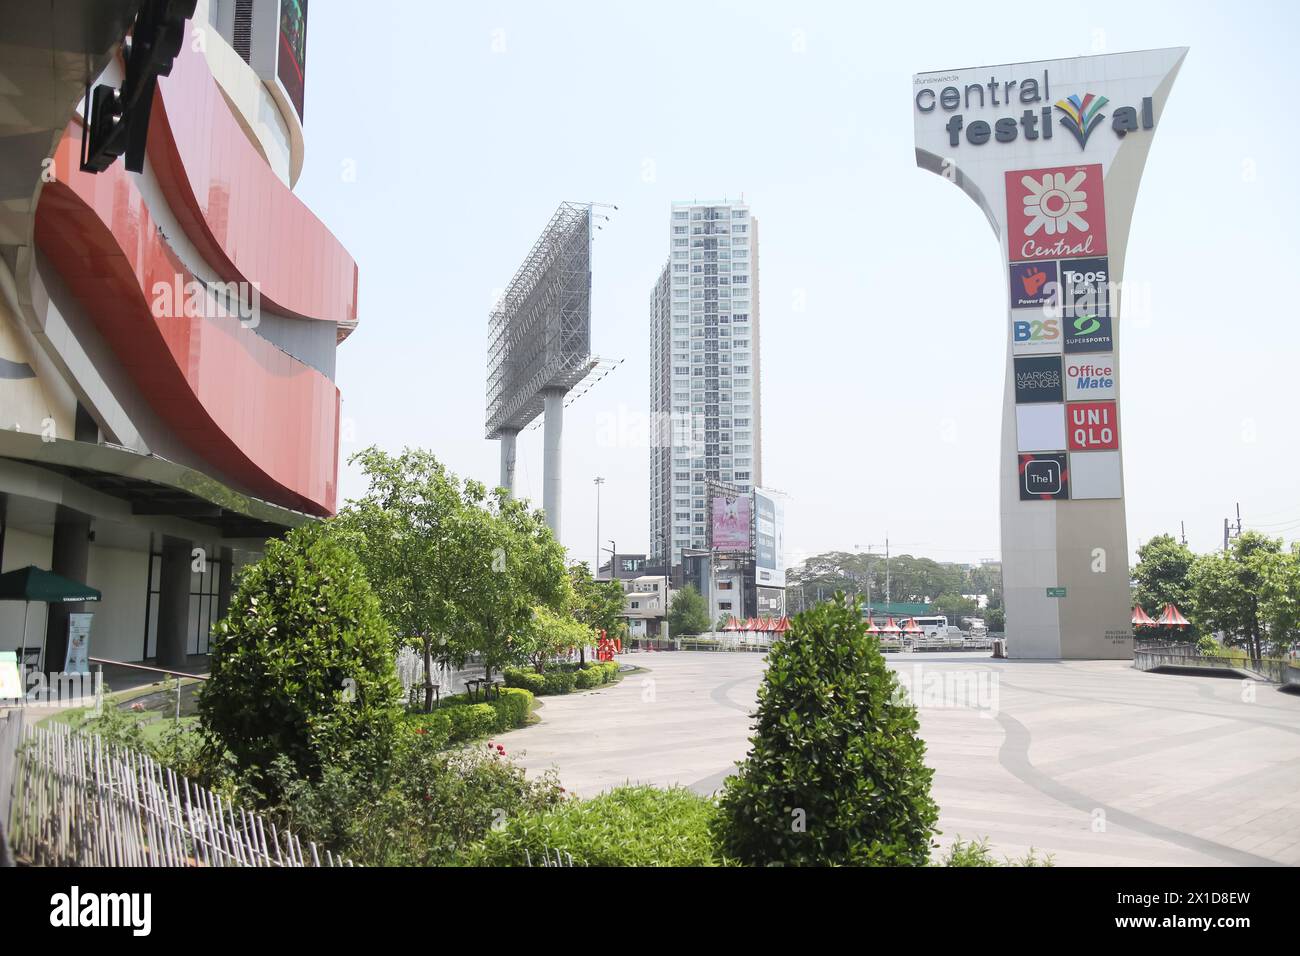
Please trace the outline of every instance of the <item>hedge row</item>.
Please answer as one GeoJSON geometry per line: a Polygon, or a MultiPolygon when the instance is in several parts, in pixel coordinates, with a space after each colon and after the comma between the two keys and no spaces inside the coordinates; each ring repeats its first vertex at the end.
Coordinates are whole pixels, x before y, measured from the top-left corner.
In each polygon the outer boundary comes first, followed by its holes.
{"type": "Polygon", "coordinates": [[[406,720],[419,733],[429,736],[436,745],[462,742],[524,726],[529,716],[534,695],[527,689],[508,687],[500,689],[500,697],[485,703],[472,703],[464,696],[450,697],[442,701],[437,709],[431,713],[407,713],[406,720]]]}
{"type": "Polygon", "coordinates": [[[532,670],[514,667],[507,667],[503,673],[507,688],[525,689],[538,696],[566,694],[576,689],[590,689],[613,681],[618,673],[618,664],[614,662],[597,662],[593,661],[580,668],[555,667],[539,674],[532,670]]]}

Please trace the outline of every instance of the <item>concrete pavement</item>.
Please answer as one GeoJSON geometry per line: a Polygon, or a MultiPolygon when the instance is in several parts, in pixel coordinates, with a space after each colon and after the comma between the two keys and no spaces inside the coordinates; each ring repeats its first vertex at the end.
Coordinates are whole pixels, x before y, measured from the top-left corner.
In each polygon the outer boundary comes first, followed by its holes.
{"type": "MultiPolygon", "coordinates": [[[[887,658],[918,701],[928,765],[935,769],[934,795],[941,808],[942,845],[954,838],[988,837],[997,854],[1020,856],[1031,847],[1053,854],[1060,865],[1300,865],[1300,698],[1264,684],[1244,685],[1241,680],[1141,673],[1124,662],[1040,662],[994,660],[986,656],[906,654],[887,658]]],[[[501,736],[512,757],[534,773],[555,766],[565,787],[586,796],[626,782],[687,785],[704,794],[715,791],[747,750],[748,727],[765,659],[761,655],[679,652],[627,655],[621,659],[648,668],[614,686],[583,694],[542,698],[541,723],[501,736]]]]}

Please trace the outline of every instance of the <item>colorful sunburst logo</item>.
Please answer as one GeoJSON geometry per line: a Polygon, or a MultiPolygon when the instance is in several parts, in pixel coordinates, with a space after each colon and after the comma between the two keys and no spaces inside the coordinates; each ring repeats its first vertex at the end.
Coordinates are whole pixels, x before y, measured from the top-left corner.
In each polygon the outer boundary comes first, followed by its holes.
{"type": "Polygon", "coordinates": [[[1055,108],[1064,114],[1060,119],[1060,123],[1073,134],[1083,149],[1092,132],[1105,116],[1099,111],[1110,101],[1105,97],[1088,93],[1081,99],[1077,94],[1054,103],[1055,108]]]}

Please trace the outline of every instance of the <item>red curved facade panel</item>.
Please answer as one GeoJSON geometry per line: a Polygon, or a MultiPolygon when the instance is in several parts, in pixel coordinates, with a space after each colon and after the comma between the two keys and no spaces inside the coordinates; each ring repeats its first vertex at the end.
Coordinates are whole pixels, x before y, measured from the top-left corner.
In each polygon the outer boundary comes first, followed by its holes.
{"type": "Polygon", "coordinates": [[[172,209],[190,238],[224,280],[256,282],[263,299],[278,311],[300,318],[350,324],[357,319],[357,266],[342,244],[275,174],[245,134],[226,101],[203,56],[184,44],[169,76],[159,78],[150,124],[148,155],[172,209]]]}
{"type": "MultiPolygon", "coordinates": [[[[80,127],[74,122],[65,134],[55,155],[60,180],[44,187],[36,217],[36,240],[103,335],[154,410],[193,451],[256,494],[278,504],[320,515],[334,512],[336,500],[339,392],[329,379],[241,324],[237,316],[188,316],[180,305],[154,309],[159,283],[175,288],[193,279],[163,237],[132,177],[120,162],[96,176],[78,171],[80,127]]],[[[234,179],[213,187],[256,199],[258,190],[234,179]]],[[[279,234],[266,220],[267,242],[279,234]]],[[[277,262],[276,269],[293,269],[291,264],[277,262]]]]}

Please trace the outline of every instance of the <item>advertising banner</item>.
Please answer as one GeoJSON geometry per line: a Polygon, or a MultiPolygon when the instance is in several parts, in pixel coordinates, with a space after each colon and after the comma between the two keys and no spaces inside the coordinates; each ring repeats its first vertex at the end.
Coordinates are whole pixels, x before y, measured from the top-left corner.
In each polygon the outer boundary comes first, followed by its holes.
{"type": "Polygon", "coordinates": [[[784,553],[783,526],[783,505],[773,494],[756,488],[754,492],[755,508],[755,558],[756,580],[759,585],[784,588],[786,583],[784,553]]]}
{"type": "Polygon", "coordinates": [[[64,667],[64,673],[89,673],[89,645],[91,624],[94,616],[92,613],[69,613],[68,618],[68,633],[67,650],[64,667]]]}
{"type": "Polygon", "coordinates": [[[281,0],[276,74],[289,97],[301,121],[304,115],[305,71],[305,53],[308,0],[281,0]]]}
{"type": "Polygon", "coordinates": [[[714,497],[711,502],[712,512],[712,549],[716,551],[748,551],[751,547],[751,501],[748,495],[714,497]]]}

